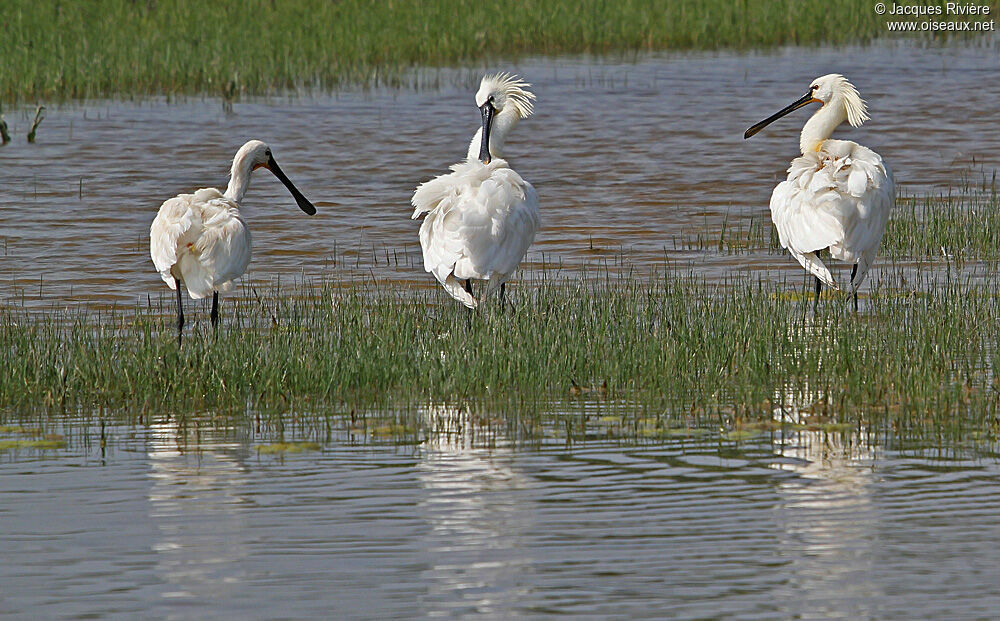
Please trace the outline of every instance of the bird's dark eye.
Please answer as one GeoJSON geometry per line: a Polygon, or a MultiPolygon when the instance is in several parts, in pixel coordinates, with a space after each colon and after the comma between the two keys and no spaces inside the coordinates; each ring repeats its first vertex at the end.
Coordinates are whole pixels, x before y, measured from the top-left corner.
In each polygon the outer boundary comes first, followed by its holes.
{"type": "Polygon", "coordinates": [[[815,91],[818,89],[818,85],[812,85],[810,88],[811,91],[815,91]]]}
{"type": "Polygon", "coordinates": [[[488,98],[488,102],[493,103],[495,100],[494,96],[492,95],[491,94],[488,98]]]}

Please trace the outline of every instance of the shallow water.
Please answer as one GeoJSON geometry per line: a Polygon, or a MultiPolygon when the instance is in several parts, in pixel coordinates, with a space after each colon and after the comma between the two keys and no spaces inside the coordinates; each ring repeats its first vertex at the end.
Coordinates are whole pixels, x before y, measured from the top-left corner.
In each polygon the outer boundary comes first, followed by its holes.
{"type": "MultiPolygon", "coordinates": [[[[148,226],[163,199],[204,186],[224,186],[234,151],[251,136],[269,141],[284,170],[320,208],[314,219],[300,213],[282,186],[263,170],[255,178],[243,207],[255,238],[250,281],[284,278],[371,278],[414,286],[432,286],[432,278],[423,272],[408,200],[414,187],[462,157],[480,119],[471,98],[477,74],[466,70],[429,73],[440,88],[339,93],[331,96],[273,97],[239,102],[228,115],[219,100],[102,102],[51,107],[33,146],[23,140],[34,108],[7,112],[17,140],[0,149],[0,299],[45,308],[81,301],[96,305],[129,304],[165,290],[148,257],[148,226]]],[[[545,221],[527,263],[574,267],[620,260],[619,253],[643,273],[666,262],[691,268],[712,280],[748,270],[779,270],[798,279],[801,271],[790,257],[766,251],[731,256],[709,250],[685,250],[684,241],[703,234],[715,239],[727,217],[731,227],[759,217],[769,227],[767,204],[771,189],[797,152],[797,134],[808,113],[799,111],[746,142],[743,129],[798,97],[813,77],[835,70],[851,77],[869,103],[872,120],[861,129],[841,129],[839,134],[877,149],[895,169],[897,180],[910,195],[947,188],[972,164],[990,171],[1000,167],[998,47],[923,49],[909,42],[875,47],[745,54],[683,54],[642,56],[635,63],[573,58],[530,60],[512,67],[536,85],[537,113],[518,127],[508,145],[508,159],[539,191],[545,221]]]]}
{"type": "Polygon", "coordinates": [[[552,614],[600,618],[735,618],[966,619],[991,617],[1000,605],[995,552],[1000,543],[1000,468],[995,447],[935,447],[856,430],[840,434],[788,429],[733,443],[713,432],[641,443],[600,438],[602,417],[591,415],[594,438],[567,444],[554,428],[532,447],[514,447],[501,431],[484,428],[455,409],[438,406],[420,411],[427,428],[418,441],[398,445],[377,430],[335,431],[321,439],[321,450],[269,455],[255,448],[275,438],[246,430],[156,422],[140,427],[73,421],[46,429],[66,435],[67,447],[54,450],[17,449],[0,452],[0,550],[0,607],[8,614],[35,618],[119,616],[225,618],[409,618],[470,615],[498,618],[552,614]]]}
{"type": "MultiPolygon", "coordinates": [[[[21,421],[7,412],[0,434],[0,611],[17,617],[388,618],[477,615],[492,618],[553,614],[599,618],[990,618],[1000,606],[995,550],[1000,546],[1000,447],[972,442],[959,446],[859,429],[836,434],[788,429],[735,441],[717,431],[622,439],[605,416],[591,415],[588,439],[568,442],[554,423],[537,442],[511,438],[437,405],[404,443],[377,429],[319,431],[290,425],[283,437],[253,419],[225,428],[206,419],[183,429],[163,418],[132,426],[72,419],[21,421]],[[66,447],[42,450],[23,445],[36,436],[12,430],[16,423],[65,437],[66,447]],[[257,447],[281,439],[316,441],[321,450],[269,455],[257,447]]],[[[268,139],[282,167],[321,210],[308,220],[274,179],[258,174],[243,207],[255,237],[251,282],[282,278],[372,278],[408,286],[433,286],[421,267],[408,201],[413,188],[462,156],[479,119],[471,101],[472,73],[445,71],[439,88],[253,99],[225,113],[219,100],[108,102],[52,107],[34,146],[22,141],[31,110],[7,112],[19,141],[0,149],[0,301],[41,309],[71,305],[130,304],[165,291],[147,255],[149,223],[163,199],[207,185],[223,186],[233,152],[248,137],[268,139]]],[[[795,153],[802,112],[744,143],[742,130],[796,98],[813,76],[837,70],[852,78],[869,101],[873,120],[861,129],[840,132],[883,153],[910,195],[946,188],[970,165],[999,169],[997,49],[923,49],[907,44],[864,49],[783,51],[754,55],[701,54],[643,57],[634,63],[565,59],[528,60],[515,68],[536,84],[538,114],[520,125],[509,145],[509,159],[540,191],[545,221],[528,263],[577,267],[607,260],[649,270],[670,262],[714,280],[752,270],[799,278],[800,270],[790,258],[764,250],[736,256],[681,248],[695,235],[717,236],[723,224],[766,218],[769,192],[795,153]]]]}

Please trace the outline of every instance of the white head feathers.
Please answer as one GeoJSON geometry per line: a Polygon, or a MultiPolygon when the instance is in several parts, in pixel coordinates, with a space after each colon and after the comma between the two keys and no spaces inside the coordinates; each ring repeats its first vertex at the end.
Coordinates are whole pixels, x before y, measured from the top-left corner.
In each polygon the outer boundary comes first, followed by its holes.
{"type": "Polygon", "coordinates": [[[819,101],[824,105],[804,124],[800,137],[800,148],[803,153],[814,151],[820,147],[824,141],[830,138],[837,127],[846,120],[856,128],[868,119],[866,105],[853,85],[840,74],[829,74],[815,79],[810,86],[810,91],[801,101],[804,105],[811,101],[819,101]]]}
{"type": "Polygon", "coordinates": [[[838,100],[843,106],[848,122],[855,127],[859,127],[869,118],[865,101],[860,96],[856,88],[843,76],[839,74],[829,74],[815,79],[809,87],[815,89],[814,97],[824,103],[824,105],[833,101],[835,106],[838,100]]]}
{"type": "Polygon", "coordinates": [[[532,86],[515,75],[505,72],[484,76],[476,95],[476,106],[481,108],[492,96],[494,107],[498,113],[503,112],[509,105],[515,110],[519,118],[525,118],[533,113],[533,105],[532,101],[536,99],[535,95],[526,88],[532,86]]]}
{"type": "MultiPolygon", "coordinates": [[[[530,85],[517,76],[504,72],[484,76],[475,97],[477,107],[483,111],[484,124],[487,119],[488,108],[492,108],[495,114],[490,118],[489,151],[491,157],[502,158],[506,137],[519,120],[532,114],[535,95],[527,89],[530,85]]],[[[471,141],[467,155],[468,160],[481,156],[483,128],[480,127],[471,141]]]]}

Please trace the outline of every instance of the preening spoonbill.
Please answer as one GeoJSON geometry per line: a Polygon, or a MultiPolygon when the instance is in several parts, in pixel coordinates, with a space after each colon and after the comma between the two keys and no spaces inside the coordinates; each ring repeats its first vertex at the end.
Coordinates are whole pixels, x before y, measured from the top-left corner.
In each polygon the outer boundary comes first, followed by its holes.
{"type": "Polygon", "coordinates": [[[177,326],[179,343],[184,324],[181,285],[185,286],[191,298],[198,299],[213,295],[211,321],[214,328],[218,321],[218,292],[231,290],[232,281],[245,273],[251,257],[251,237],[249,229],[238,208],[246,192],[253,170],[263,167],[269,169],[288,189],[301,209],[308,215],[316,214],[315,207],[299,191],[277,165],[268,145],[258,140],[250,140],[240,148],[233,161],[230,181],[224,194],[213,188],[201,189],[192,194],[182,194],[163,202],[150,228],[150,253],[153,263],[168,286],[177,292],[177,326]]]}
{"type": "Polygon", "coordinates": [[[482,115],[482,125],[471,141],[466,160],[452,166],[452,171],[418,186],[411,200],[414,209],[412,220],[426,213],[419,232],[425,270],[432,273],[451,296],[472,310],[479,302],[473,294],[471,280],[486,280],[480,292],[479,300],[499,287],[502,301],[506,281],[518,266],[533,241],[541,220],[536,190],[502,159],[505,139],[517,121],[532,114],[535,95],[526,89],[531,85],[512,75],[502,73],[483,77],[475,99],[482,115]]]}
{"type": "Polygon", "coordinates": [[[776,186],[770,199],[770,210],[781,243],[816,279],[817,298],[824,283],[833,288],[840,289],[836,280],[818,256],[819,251],[828,250],[832,258],[853,265],[849,286],[857,310],[857,290],[875,259],[895,198],[894,182],[891,170],[877,153],[852,141],[830,139],[834,131],[845,120],[856,128],[868,119],[866,105],[853,85],[840,74],[830,74],[814,79],[806,94],[780,111],[746,130],[744,138],[749,138],[774,121],[797,109],[812,103],[823,104],[804,125],[800,138],[801,155],[791,162],[787,179],[776,186]]]}

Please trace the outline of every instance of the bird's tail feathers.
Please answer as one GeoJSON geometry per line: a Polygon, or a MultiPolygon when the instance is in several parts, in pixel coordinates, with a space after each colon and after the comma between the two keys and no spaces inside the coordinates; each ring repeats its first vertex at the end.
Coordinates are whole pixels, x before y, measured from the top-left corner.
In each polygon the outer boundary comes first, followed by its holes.
{"type": "Polygon", "coordinates": [[[181,275],[181,281],[186,288],[190,297],[194,299],[201,299],[211,295],[216,288],[214,282],[210,267],[203,264],[190,253],[182,255],[176,266],[177,270],[181,275]]]}
{"type": "Polygon", "coordinates": [[[459,301],[469,308],[474,310],[478,305],[478,301],[472,295],[467,292],[461,282],[452,275],[450,275],[441,283],[446,291],[455,299],[459,301]]]}
{"type": "Polygon", "coordinates": [[[160,271],[161,278],[168,286],[171,290],[175,290],[176,288],[175,278],[174,277],[170,270],[160,271]]]}
{"type": "Polygon", "coordinates": [[[805,254],[793,253],[796,258],[804,268],[815,276],[827,286],[837,290],[841,290],[835,279],[829,270],[814,252],[805,254]]]}

